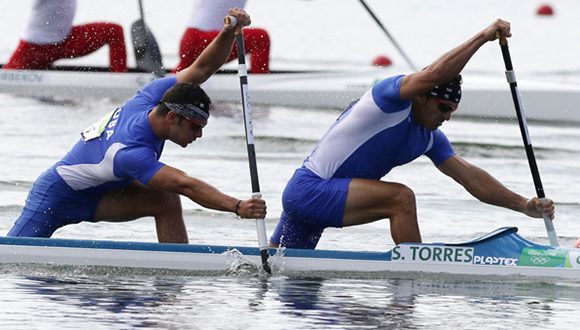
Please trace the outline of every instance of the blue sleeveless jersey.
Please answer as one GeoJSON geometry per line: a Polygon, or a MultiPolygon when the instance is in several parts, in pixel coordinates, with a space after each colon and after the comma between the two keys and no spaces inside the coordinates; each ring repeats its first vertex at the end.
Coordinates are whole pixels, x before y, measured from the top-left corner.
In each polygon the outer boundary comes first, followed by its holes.
{"type": "Polygon", "coordinates": [[[103,118],[83,132],[83,136],[67,154],[50,169],[62,178],[67,185],[74,190],[90,194],[100,195],[108,191],[125,187],[135,179],[146,185],[164,164],[159,161],[165,143],[154,135],[148,117],[150,110],[157,105],[165,92],[177,82],[174,76],[153,81],[122,106],[103,118]]]}
{"type": "Polygon", "coordinates": [[[302,165],[323,179],[336,178],[355,178],[380,179],[397,166],[409,163],[425,153],[437,166],[455,154],[445,134],[439,130],[432,131],[417,123],[411,111],[411,101],[400,99],[400,86],[404,76],[400,75],[388,78],[378,83],[370,90],[362,96],[360,100],[343,112],[302,165]]]}

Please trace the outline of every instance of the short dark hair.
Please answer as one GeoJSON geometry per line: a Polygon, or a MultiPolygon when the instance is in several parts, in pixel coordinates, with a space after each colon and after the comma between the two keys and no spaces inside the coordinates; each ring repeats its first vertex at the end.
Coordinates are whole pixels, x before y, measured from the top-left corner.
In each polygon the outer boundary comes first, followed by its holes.
{"type": "Polygon", "coordinates": [[[207,113],[209,114],[209,110],[211,103],[211,99],[200,86],[192,83],[178,83],[167,90],[163,95],[157,109],[157,115],[165,116],[171,110],[163,103],[188,104],[192,104],[197,106],[207,113]]]}

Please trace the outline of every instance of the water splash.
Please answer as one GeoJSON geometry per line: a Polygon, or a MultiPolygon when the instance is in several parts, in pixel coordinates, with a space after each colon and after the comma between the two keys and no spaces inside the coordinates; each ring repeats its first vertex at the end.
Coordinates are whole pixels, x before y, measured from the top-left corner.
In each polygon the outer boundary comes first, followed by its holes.
{"type": "Polygon", "coordinates": [[[260,269],[259,265],[236,249],[232,249],[223,253],[227,258],[228,269],[225,273],[230,276],[242,277],[246,277],[250,276],[259,275],[260,269]]]}

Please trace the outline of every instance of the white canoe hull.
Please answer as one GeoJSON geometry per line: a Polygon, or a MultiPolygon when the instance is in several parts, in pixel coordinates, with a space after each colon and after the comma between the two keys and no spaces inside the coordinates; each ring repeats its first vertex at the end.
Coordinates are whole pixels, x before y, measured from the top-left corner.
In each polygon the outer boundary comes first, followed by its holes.
{"type": "MultiPolygon", "coordinates": [[[[263,74],[250,75],[249,80],[251,103],[256,104],[309,108],[314,109],[342,109],[352,101],[357,99],[376,82],[395,73],[385,69],[379,68],[354,71],[328,72],[302,72],[263,74]]],[[[153,74],[141,73],[118,73],[71,71],[0,70],[0,93],[31,97],[76,100],[87,98],[110,98],[120,102],[134,95],[136,91],[155,78],[153,74]]],[[[543,81],[528,79],[519,79],[518,83],[526,115],[530,119],[547,121],[580,122],[580,84],[543,81]]],[[[495,77],[473,75],[465,74],[464,79],[464,91],[460,110],[456,115],[485,118],[515,118],[513,103],[507,82],[501,74],[495,77]]],[[[203,86],[215,102],[240,102],[239,79],[232,73],[215,74],[203,86]]]]}
{"type": "MultiPolygon", "coordinates": [[[[305,272],[353,272],[357,273],[380,272],[411,272],[495,276],[520,276],[546,278],[565,278],[580,281],[580,249],[553,249],[527,241],[516,233],[517,228],[502,228],[481,238],[461,244],[403,244],[385,252],[365,252],[287,249],[282,253],[269,257],[274,273],[305,272]]],[[[258,268],[260,264],[259,249],[248,247],[236,247],[124,242],[57,239],[0,237],[0,263],[11,264],[27,264],[122,267],[153,269],[167,269],[197,271],[227,271],[240,264],[251,264],[258,268]]]]}
{"type": "MultiPolygon", "coordinates": [[[[218,254],[136,251],[125,251],[101,249],[50,247],[41,249],[29,247],[0,247],[0,263],[11,264],[26,264],[76,266],[118,267],[150,269],[159,269],[197,271],[212,271],[221,272],[229,270],[232,266],[234,257],[230,254],[218,254]]],[[[383,261],[358,259],[352,260],[345,260],[340,258],[280,257],[275,256],[271,258],[276,273],[295,272],[345,272],[354,273],[387,272],[400,273],[404,272],[456,274],[461,275],[496,276],[522,276],[554,278],[580,279],[580,270],[573,272],[568,269],[561,269],[526,267],[511,267],[487,265],[432,265],[428,266],[420,264],[390,263],[383,261]]],[[[258,255],[243,257],[246,262],[250,262],[257,267],[261,263],[258,255]]]]}

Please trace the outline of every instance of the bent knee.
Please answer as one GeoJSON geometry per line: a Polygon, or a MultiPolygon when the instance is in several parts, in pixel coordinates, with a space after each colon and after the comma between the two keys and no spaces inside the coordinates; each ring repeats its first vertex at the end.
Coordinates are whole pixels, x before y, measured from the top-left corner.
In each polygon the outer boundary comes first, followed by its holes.
{"type": "Polygon", "coordinates": [[[267,45],[269,48],[270,44],[270,37],[266,30],[260,29],[259,30],[258,38],[262,45],[267,45]]]}
{"type": "Polygon", "coordinates": [[[160,202],[164,205],[168,207],[176,207],[181,208],[181,198],[179,194],[171,192],[166,191],[162,191],[160,197],[160,202]]]}
{"type": "Polygon", "coordinates": [[[396,204],[404,211],[414,211],[416,207],[416,200],[415,195],[412,189],[402,184],[397,184],[396,198],[397,202],[396,204]]]}
{"type": "Polygon", "coordinates": [[[181,214],[182,210],[181,205],[181,199],[178,194],[167,191],[156,191],[156,193],[148,196],[146,200],[142,201],[148,205],[144,207],[149,209],[152,216],[159,216],[161,215],[177,213],[181,214]]]}
{"type": "Polygon", "coordinates": [[[115,23],[106,22],[105,25],[105,29],[111,39],[122,40],[124,39],[124,33],[123,28],[122,26],[115,23]]]}
{"type": "Polygon", "coordinates": [[[270,46],[270,37],[267,31],[263,29],[259,28],[252,28],[250,32],[246,34],[246,37],[250,43],[254,43],[262,49],[269,50],[270,46]]]}

